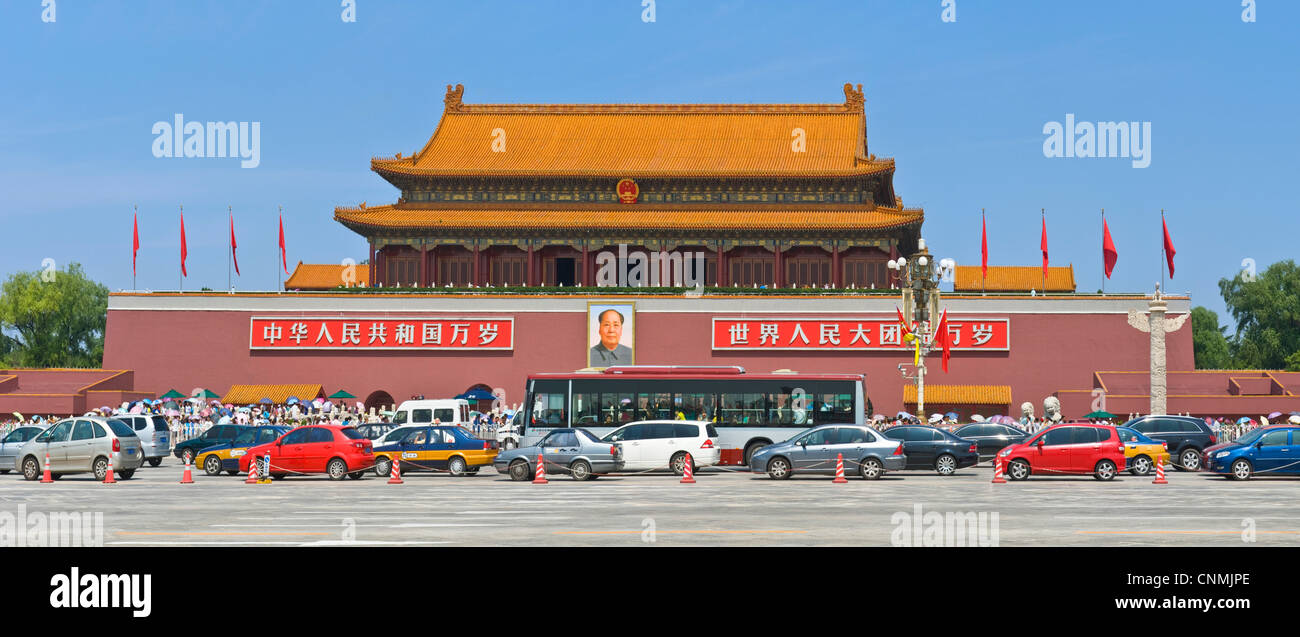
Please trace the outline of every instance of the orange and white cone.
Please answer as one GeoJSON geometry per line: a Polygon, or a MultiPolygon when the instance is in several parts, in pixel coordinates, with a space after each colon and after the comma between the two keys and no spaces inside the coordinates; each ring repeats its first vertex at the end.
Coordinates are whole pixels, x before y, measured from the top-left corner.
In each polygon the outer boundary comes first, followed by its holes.
{"type": "Polygon", "coordinates": [[[1007,483],[1004,477],[1003,461],[1001,457],[996,457],[994,463],[994,476],[992,482],[994,484],[1003,484],[1007,483]]]}
{"type": "Polygon", "coordinates": [[[835,473],[835,477],[833,483],[839,484],[848,482],[844,475],[844,471],[842,453],[837,453],[837,460],[835,473]]]}
{"type": "Polygon", "coordinates": [[[187,459],[185,466],[183,475],[180,484],[192,484],[193,482],[190,462],[187,459]]]}
{"type": "Polygon", "coordinates": [[[401,478],[400,474],[399,459],[395,457],[391,459],[390,479],[386,484],[404,484],[404,482],[401,478]]]}
{"type": "Polygon", "coordinates": [[[1156,476],[1152,484],[1169,484],[1165,478],[1164,463],[1158,456],[1155,465],[1156,463],[1156,476]]]}
{"type": "Polygon", "coordinates": [[[104,480],[103,479],[103,484],[115,484],[116,482],[114,475],[113,464],[111,454],[108,457],[108,462],[107,469],[104,480]]]}
{"type": "Polygon", "coordinates": [[[258,484],[258,468],[259,460],[256,456],[251,459],[247,479],[245,480],[245,484],[258,484]]]}
{"type": "Polygon", "coordinates": [[[50,469],[50,462],[48,452],[45,455],[44,469],[42,478],[41,483],[53,483],[52,475],[50,469]]]}
{"type": "Polygon", "coordinates": [[[537,459],[535,474],[535,478],[532,484],[548,484],[545,473],[543,456],[539,452],[537,459]]]}
{"type": "Polygon", "coordinates": [[[693,478],[693,459],[690,454],[686,454],[684,461],[684,465],[683,476],[679,483],[688,484],[693,484],[696,482],[693,478]]]}

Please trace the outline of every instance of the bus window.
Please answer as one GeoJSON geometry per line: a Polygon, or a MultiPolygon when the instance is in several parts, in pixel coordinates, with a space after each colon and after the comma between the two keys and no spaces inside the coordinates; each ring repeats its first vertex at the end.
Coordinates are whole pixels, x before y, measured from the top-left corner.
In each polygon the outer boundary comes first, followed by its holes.
{"type": "Polygon", "coordinates": [[[777,426],[783,426],[804,425],[808,420],[808,405],[812,398],[804,394],[793,394],[791,389],[782,388],[780,393],[767,394],[768,415],[767,419],[768,423],[777,426]],[[803,404],[798,404],[796,399],[801,396],[803,404]]]}
{"type": "Polygon", "coordinates": [[[567,421],[564,409],[564,405],[566,397],[564,393],[536,393],[533,409],[533,421],[534,425],[553,426],[567,426],[567,421]]]}
{"type": "Polygon", "coordinates": [[[735,426],[762,426],[766,425],[765,412],[766,395],[761,393],[723,393],[721,397],[721,416],[719,424],[735,426]]]}
{"type": "Polygon", "coordinates": [[[810,405],[813,424],[844,423],[856,422],[853,407],[853,397],[849,394],[818,394],[811,397],[814,399],[810,405]]]}
{"type": "Polygon", "coordinates": [[[596,392],[580,393],[575,391],[571,408],[575,426],[599,426],[603,421],[600,412],[600,394],[596,392]]]}
{"type": "Polygon", "coordinates": [[[709,393],[683,393],[675,396],[674,401],[675,410],[672,417],[676,419],[679,413],[684,420],[694,420],[717,421],[719,417],[716,406],[716,395],[709,393]]]}
{"type": "Polygon", "coordinates": [[[675,412],[673,409],[673,404],[672,395],[668,393],[651,393],[642,395],[646,402],[644,409],[644,413],[639,418],[646,419],[669,420],[675,418],[675,412]]]}

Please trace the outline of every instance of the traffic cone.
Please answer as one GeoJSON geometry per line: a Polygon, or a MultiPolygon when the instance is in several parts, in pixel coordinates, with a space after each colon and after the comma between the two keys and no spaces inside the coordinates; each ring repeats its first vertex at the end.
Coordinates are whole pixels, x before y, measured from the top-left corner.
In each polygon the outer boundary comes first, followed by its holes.
{"type": "Polygon", "coordinates": [[[693,484],[696,482],[693,478],[693,459],[690,454],[686,454],[684,461],[684,469],[683,476],[679,483],[688,484],[693,484]]]}
{"type": "Polygon", "coordinates": [[[1003,462],[1001,457],[996,457],[994,464],[994,476],[992,482],[994,484],[1004,484],[1008,482],[1004,478],[1003,462]]]}
{"type": "Polygon", "coordinates": [[[53,483],[53,481],[50,469],[50,464],[48,452],[45,455],[44,469],[42,478],[41,483],[53,483]]]}
{"type": "Polygon", "coordinates": [[[1167,480],[1165,479],[1164,464],[1157,456],[1156,463],[1156,476],[1152,484],[1168,484],[1167,480]]]}
{"type": "Polygon", "coordinates": [[[108,457],[108,465],[103,484],[115,484],[116,482],[114,475],[113,464],[111,454],[108,457]]]}
{"type": "Polygon", "coordinates": [[[180,484],[191,484],[193,483],[191,470],[191,466],[188,460],[185,465],[184,472],[180,484]]]}
{"type": "Polygon", "coordinates": [[[844,471],[842,453],[837,453],[837,459],[835,477],[833,483],[839,484],[844,483],[848,483],[844,475],[844,471]]]}
{"type": "Polygon", "coordinates": [[[545,473],[542,454],[539,453],[537,459],[537,465],[535,473],[535,478],[532,484],[548,484],[545,473]]]}
{"type": "Polygon", "coordinates": [[[399,459],[395,457],[391,460],[390,479],[386,484],[404,484],[404,482],[400,476],[399,459]]]}
{"type": "Polygon", "coordinates": [[[259,461],[258,457],[253,457],[250,461],[250,465],[247,478],[244,483],[247,484],[258,484],[258,467],[259,461]]]}

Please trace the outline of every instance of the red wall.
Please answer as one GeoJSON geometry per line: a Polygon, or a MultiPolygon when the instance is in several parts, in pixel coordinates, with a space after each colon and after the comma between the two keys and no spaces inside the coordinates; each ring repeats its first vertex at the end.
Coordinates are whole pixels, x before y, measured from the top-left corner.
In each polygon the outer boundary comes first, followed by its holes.
{"type": "MultiPolygon", "coordinates": [[[[475,312],[475,299],[466,299],[457,318],[514,316],[516,338],[514,351],[456,352],[271,352],[249,350],[249,323],[251,315],[320,316],[323,312],[199,311],[114,309],[109,305],[104,366],[135,371],[135,390],[161,393],[173,388],[187,394],[199,386],[223,393],[235,383],[321,383],[328,394],[342,388],[364,400],[372,391],[387,391],[397,402],[416,394],[432,397],[451,397],[478,383],[505,388],[507,403],[522,402],[525,377],[528,373],[570,371],[586,366],[585,312],[537,311],[537,300],[530,300],[530,311],[475,312]]],[[[1013,415],[1018,415],[1020,402],[1032,402],[1041,416],[1043,398],[1061,389],[1091,390],[1094,370],[1145,370],[1148,366],[1148,336],[1128,326],[1124,313],[1088,314],[1081,300],[1078,313],[978,313],[982,317],[1010,319],[1011,352],[953,353],[948,374],[941,371],[937,354],[932,356],[928,383],[1011,385],[1013,415]]],[[[753,372],[787,368],[799,371],[866,373],[868,393],[877,412],[892,413],[903,408],[902,379],[896,365],[908,358],[893,352],[713,352],[710,341],[712,317],[768,316],[738,302],[737,310],[709,312],[662,312],[638,310],[636,317],[636,363],[643,364],[740,365],[753,372]]],[[[1169,335],[1168,369],[1193,369],[1191,328],[1169,335]]],[[[356,316],[448,316],[448,312],[407,312],[357,311],[356,316]]],[[[1066,417],[1080,416],[1091,408],[1074,399],[1066,407],[1066,417]]]]}

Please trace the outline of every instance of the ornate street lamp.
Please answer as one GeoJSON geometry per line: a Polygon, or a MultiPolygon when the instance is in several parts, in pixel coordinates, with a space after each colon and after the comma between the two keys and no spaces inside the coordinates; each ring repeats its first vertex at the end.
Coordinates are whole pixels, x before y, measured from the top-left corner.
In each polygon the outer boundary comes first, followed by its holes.
{"type": "Polygon", "coordinates": [[[930,254],[923,239],[918,239],[918,251],[911,260],[901,257],[887,262],[891,277],[902,289],[903,315],[909,318],[915,326],[912,344],[919,342],[919,353],[915,376],[908,375],[902,362],[898,366],[903,378],[917,381],[917,417],[925,423],[924,388],[926,369],[926,358],[932,347],[931,322],[939,317],[939,286],[945,271],[952,271],[955,267],[955,260],[944,258],[936,264],[930,254]]]}

